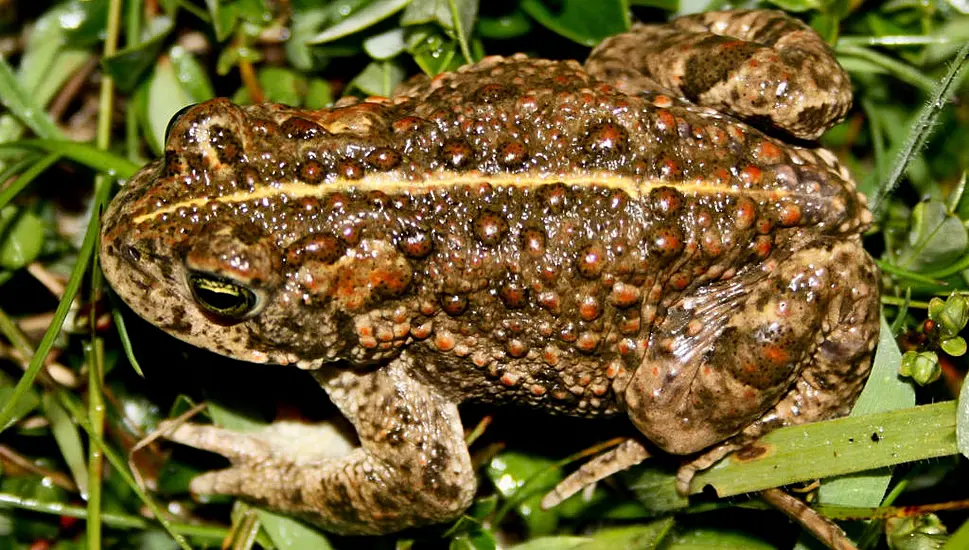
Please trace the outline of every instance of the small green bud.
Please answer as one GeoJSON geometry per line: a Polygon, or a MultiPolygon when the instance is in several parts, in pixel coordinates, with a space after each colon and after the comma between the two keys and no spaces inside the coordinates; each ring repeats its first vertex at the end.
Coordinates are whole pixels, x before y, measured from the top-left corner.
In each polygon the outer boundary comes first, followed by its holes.
{"type": "Polygon", "coordinates": [[[941,368],[939,364],[937,353],[929,351],[923,352],[907,351],[902,358],[899,370],[899,374],[904,377],[910,377],[920,385],[926,385],[938,380],[941,375],[941,368]]]}
{"type": "Polygon", "coordinates": [[[946,301],[943,309],[938,317],[939,322],[954,335],[961,331],[966,325],[969,320],[969,297],[961,294],[952,294],[946,301]]]}
{"type": "Polygon", "coordinates": [[[930,319],[937,320],[943,310],[945,306],[945,301],[938,297],[932,297],[929,303],[928,310],[928,315],[930,319]]]}
{"type": "Polygon", "coordinates": [[[953,357],[959,357],[965,354],[967,350],[967,344],[965,339],[960,336],[955,336],[955,337],[944,340],[940,343],[942,350],[949,355],[953,357]]]}

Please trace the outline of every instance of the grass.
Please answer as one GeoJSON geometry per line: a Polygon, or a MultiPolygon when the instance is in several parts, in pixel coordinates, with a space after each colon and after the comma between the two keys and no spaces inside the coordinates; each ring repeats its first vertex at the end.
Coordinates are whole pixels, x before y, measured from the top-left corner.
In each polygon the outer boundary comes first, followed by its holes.
{"type": "MultiPolygon", "coordinates": [[[[701,5],[663,1],[510,0],[496,4],[467,0],[362,0],[262,2],[246,0],[150,3],[116,0],[74,0],[48,6],[17,5],[0,23],[0,328],[0,543],[9,548],[193,548],[202,547],[349,548],[361,541],[334,537],[274,513],[222,498],[196,503],[187,494],[187,479],[213,465],[202,456],[151,443],[132,452],[160,419],[182,413],[199,394],[192,369],[209,357],[154,353],[172,346],[170,338],[143,329],[129,339],[118,310],[106,296],[94,257],[98,217],[114,188],[160,151],[169,117],[185,105],[222,94],[242,103],[256,97],[319,109],[344,94],[386,95],[408,74],[449,70],[487,54],[525,51],[537,56],[583,58],[590,46],[639,19],[654,21],[701,5]]],[[[958,355],[969,291],[969,200],[963,191],[969,162],[969,101],[963,67],[969,52],[969,18],[948,4],[782,1],[772,5],[796,13],[829,39],[855,82],[855,109],[821,140],[851,168],[878,218],[864,242],[883,270],[883,328],[873,375],[850,418],[771,432],[756,459],[729,458],[697,477],[690,499],[675,493],[670,461],[654,460],[550,511],[537,509],[537,500],[564,475],[560,459],[608,438],[592,427],[567,445],[517,428],[518,418],[497,413],[471,447],[480,472],[480,496],[464,518],[452,524],[362,541],[377,547],[495,548],[498,540],[517,542],[522,549],[626,547],[675,549],[715,543],[720,548],[805,548],[813,544],[801,530],[744,493],[792,483],[819,512],[840,522],[859,547],[963,548],[967,532],[969,397],[956,401],[966,370],[966,355],[958,355]],[[918,357],[920,386],[896,376],[901,363],[914,366],[917,352],[936,352],[918,357]]],[[[243,421],[240,408],[212,410],[217,418],[243,421]]],[[[470,411],[465,421],[471,426],[481,413],[470,411]]]]}

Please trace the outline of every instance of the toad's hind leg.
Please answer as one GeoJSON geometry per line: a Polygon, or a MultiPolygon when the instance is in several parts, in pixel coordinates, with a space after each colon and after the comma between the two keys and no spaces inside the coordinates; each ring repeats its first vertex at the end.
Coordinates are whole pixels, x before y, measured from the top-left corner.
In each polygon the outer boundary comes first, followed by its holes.
{"type": "Polygon", "coordinates": [[[624,390],[627,411],[635,425],[656,445],[673,454],[691,454],[726,441],[721,457],[740,441],[747,441],[781,425],[806,422],[848,413],[870,369],[871,355],[878,332],[878,303],[877,270],[857,239],[842,241],[822,239],[777,262],[767,262],[760,277],[748,272],[743,298],[723,300],[723,289],[707,289],[674,305],[653,335],[648,354],[624,390]]]}
{"type": "Polygon", "coordinates": [[[277,425],[256,433],[237,433],[211,426],[185,425],[174,428],[168,439],[221,454],[230,459],[231,468],[197,476],[190,486],[195,493],[236,495],[342,534],[380,534],[455,518],[469,506],[475,490],[475,480],[456,405],[409,376],[400,358],[388,365],[368,372],[326,369],[314,373],[335,404],[356,429],[361,446],[339,458],[324,455],[314,438],[281,440],[277,425]]]}
{"type": "Polygon", "coordinates": [[[851,88],[848,75],[838,64],[831,50],[820,36],[805,24],[780,11],[764,10],[711,12],[680,17],[667,24],[635,25],[629,32],[610,37],[598,45],[586,62],[587,71],[598,78],[615,84],[626,93],[634,94],[646,91],[663,91],[724,112],[759,123],[767,121],[799,138],[815,139],[828,127],[844,116],[851,104],[851,88]]]}

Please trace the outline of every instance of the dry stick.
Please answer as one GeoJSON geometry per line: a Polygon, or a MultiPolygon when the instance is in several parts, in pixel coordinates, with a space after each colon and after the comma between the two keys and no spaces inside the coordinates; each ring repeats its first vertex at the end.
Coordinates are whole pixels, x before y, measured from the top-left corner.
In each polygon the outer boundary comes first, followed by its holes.
{"type": "Polygon", "coordinates": [[[850,540],[842,529],[832,521],[822,516],[816,511],[808,506],[802,501],[777,488],[760,491],[760,496],[767,502],[782,512],[790,518],[796,521],[830,549],[837,550],[857,550],[857,548],[850,540]]]}

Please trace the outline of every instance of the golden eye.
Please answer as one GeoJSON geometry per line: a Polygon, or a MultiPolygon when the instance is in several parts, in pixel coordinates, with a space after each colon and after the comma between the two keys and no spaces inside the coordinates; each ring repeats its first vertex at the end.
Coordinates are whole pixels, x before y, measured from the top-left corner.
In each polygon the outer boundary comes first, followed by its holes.
{"type": "Polygon", "coordinates": [[[197,104],[193,103],[183,107],[176,112],[171,118],[168,123],[166,128],[164,140],[166,144],[169,140],[170,133],[181,117],[188,111],[197,104]]]}
{"type": "Polygon", "coordinates": [[[192,271],[189,275],[189,284],[196,302],[206,311],[223,318],[240,321],[255,310],[258,304],[257,294],[250,289],[232,280],[206,273],[192,271]]]}

